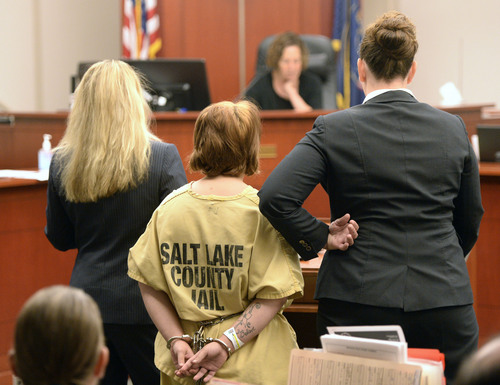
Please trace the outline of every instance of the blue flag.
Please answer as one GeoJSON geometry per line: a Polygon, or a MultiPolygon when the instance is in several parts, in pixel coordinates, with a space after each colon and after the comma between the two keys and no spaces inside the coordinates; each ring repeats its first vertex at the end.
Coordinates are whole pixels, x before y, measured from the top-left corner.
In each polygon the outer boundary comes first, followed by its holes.
{"type": "Polygon", "coordinates": [[[360,0],[335,0],[333,27],[332,30],[332,45],[337,55],[337,104],[338,108],[343,109],[362,103],[364,98],[364,93],[359,82],[357,67],[358,52],[362,37],[362,25],[360,17],[360,0]]]}

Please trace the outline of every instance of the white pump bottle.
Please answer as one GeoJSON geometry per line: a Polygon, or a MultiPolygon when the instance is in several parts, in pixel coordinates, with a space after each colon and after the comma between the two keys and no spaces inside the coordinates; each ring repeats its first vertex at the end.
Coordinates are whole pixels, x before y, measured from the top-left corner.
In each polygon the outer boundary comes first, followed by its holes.
{"type": "Polygon", "coordinates": [[[43,136],[43,140],[42,147],[38,152],[38,166],[39,170],[43,170],[44,171],[49,169],[50,164],[52,157],[52,146],[50,140],[53,137],[49,134],[44,134],[43,136]]]}

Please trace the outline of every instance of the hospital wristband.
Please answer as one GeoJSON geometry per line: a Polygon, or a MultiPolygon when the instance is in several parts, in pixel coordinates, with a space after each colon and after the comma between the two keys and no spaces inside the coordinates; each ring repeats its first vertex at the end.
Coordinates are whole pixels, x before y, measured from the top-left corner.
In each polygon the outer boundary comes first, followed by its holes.
{"type": "Polygon", "coordinates": [[[232,327],[224,332],[223,334],[230,340],[233,345],[235,351],[237,350],[244,345],[244,342],[239,339],[234,328],[232,327]]]}

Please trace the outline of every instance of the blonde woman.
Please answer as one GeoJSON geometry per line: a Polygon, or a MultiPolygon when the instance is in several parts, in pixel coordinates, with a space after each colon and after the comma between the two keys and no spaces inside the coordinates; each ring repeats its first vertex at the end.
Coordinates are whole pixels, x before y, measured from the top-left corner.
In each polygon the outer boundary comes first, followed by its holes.
{"type": "Polygon", "coordinates": [[[104,337],[101,316],[97,305],[93,299],[81,290],[65,286],[51,286],[38,291],[26,302],[19,314],[15,327],[14,348],[10,353],[11,367],[15,375],[21,379],[24,385],[43,385],[47,384],[70,385],[93,385],[99,383],[99,379],[103,377],[109,356],[109,352],[104,343],[104,337]]]}
{"type": "Polygon", "coordinates": [[[107,344],[110,351],[110,363],[102,384],[126,385],[129,375],[135,385],[158,383],[160,377],[153,363],[153,343],[156,330],[146,311],[136,282],[127,276],[127,259],[128,251],[145,229],[153,211],[168,194],[188,181],[178,151],[174,145],[161,142],[149,129],[151,112],[143,96],[141,79],[129,65],[120,61],[108,60],[95,64],[87,71],[77,89],[65,134],[55,151],[49,175],[46,236],[58,250],[78,249],[70,284],[83,289],[95,299],[102,313],[107,344]]]}

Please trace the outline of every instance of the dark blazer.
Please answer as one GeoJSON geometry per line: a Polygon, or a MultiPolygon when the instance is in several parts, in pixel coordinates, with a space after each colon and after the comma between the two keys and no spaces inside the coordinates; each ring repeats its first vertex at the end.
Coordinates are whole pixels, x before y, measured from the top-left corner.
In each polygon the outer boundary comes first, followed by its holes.
{"type": "Polygon", "coordinates": [[[81,288],[91,295],[97,302],[101,311],[104,323],[129,324],[152,323],[145,308],[137,283],[127,276],[127,260],[129,250],[144,231],[153,212],[162,200],[173,190],[187,183],[185,171],[177,149],[172,143],[152,142],[149,178],[136,188],[92,203],[71,203],[64,199],[58,174],[59,166],[56,156],[50,167],[46,212],[47,220],[45,231],[47,237],[54,247],[63,251],[76,248],[78,252],[69,285],[81,288]]]}
{"type": "Polygon", "coordinates": [[[360,225],[358,239],[347,251],[327,251],[319,272],[315,298],[328,298],[369,305],[400,308],[409,311],[472,303],[473,298],[464,258],[477,240],[482,212],[478,165],[463,122],[460,118],[419,102],[406,91],[390,91],[375,97],[362,105],[318,117],[312,129],[275,169],[264,184],[259,194],[262,212],[284,236],[304,259],[314,258],[327,241],[328,226],[310,215],[300,206],[319,182],[329,195],[332,220],[347,213],[360,225]]]}

